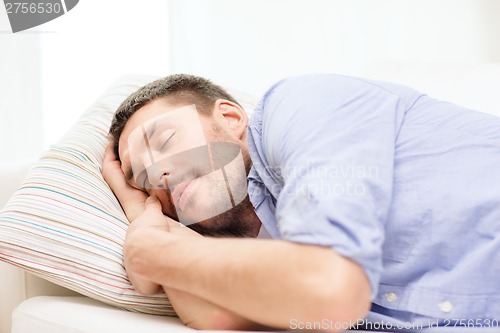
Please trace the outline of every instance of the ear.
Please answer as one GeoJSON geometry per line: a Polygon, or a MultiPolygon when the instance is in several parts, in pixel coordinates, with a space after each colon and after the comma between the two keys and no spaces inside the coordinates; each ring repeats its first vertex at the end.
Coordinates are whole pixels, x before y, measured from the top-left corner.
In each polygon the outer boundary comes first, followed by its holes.
{"type": "Polygon", "coordinates": [[[245,111],[237,104],[228,100],[222,99],[218,99],[215,103],[214,107],[220,121],[222,121],[223,125],[235,138],[239,139],[243,139],[246,132],[246,128],[248,123],[248,118],[245,111]]]}

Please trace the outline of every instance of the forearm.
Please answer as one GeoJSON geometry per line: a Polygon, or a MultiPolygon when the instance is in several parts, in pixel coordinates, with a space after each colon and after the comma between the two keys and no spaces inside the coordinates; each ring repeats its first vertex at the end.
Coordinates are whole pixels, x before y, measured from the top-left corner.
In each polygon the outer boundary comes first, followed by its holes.
{"type": "MultiPolygon", "coordinates": [[[[197,329],[206,329],[219,330],[223,329],[242,330],[255,330],[265,328],[245,318],[190,293],[163,286],[163,288],[181,321],[187,326],[197,329]]],[[[136,274],[134,270],[128,268],[130,260],[125,260],[125,266],[127,270],[129,278],[136,290],[143,294],[152,294],[160,292],[162,288],[158,283],[152,282],[150,278],[136,274]]],[[[201,236],[188,229],[165,219],[166,224],[154,222],[155,223],[148,222],[149,228],[161,233],[169,232],[188,235],[190,239],[201,236]]],[[[139,224],[135,223],[131,228],[137,228],[139,224]]],[[[127,250],[127,245],[124,250],[127,250]]]]}
{"type": "MultiPolygon", "coordinates": [[[[162,291],[162,287],[160,283],[153,282],[149,277],[138,274],[136,272],[133,268],[131,268],[129,263],[130,261],[126,260],[126,253],[128,237],[128,233],[127,236],[124,247],[124,264],[129,280],[137,292],[144,295],[151,295],[159,293],[162,291]]],[[[168,232],[169,229],[168,224],[164,223],[160,220],[161,221],[149,221],[148,219],[148,224],[145,224],[144,221],[132,222],[129,227],[129,232],[134,229],[140,228],[142,226],[146,225],[151,228],[157,232],[168,232]]]]}
{"type": "MultiPolygon", "coordinates": [[[[225,309],[201,298],[185,292],[166,287],[162,287],[167,295],[169,300],[182,323],[189,327],[196,329],[211,330],[256,330],[264,327],[245,318],[235,313],[225,309]]],[[[161,286],[144,278],[137,278],[132,282],[136,289],[142,294],[148,295],[158,293],[162,290],[161,286]]]]}
{"type": "Polygon", "coordinates": [[[188,240],[174,237],[166,240],[161,234],[151,234],[149,244],[132,254],[130,258],[137,273],[169,288],[189,292],[204,299],[209,299],[215,304],[256,322],[275,327],[287,328],[291,319],[307,321],[329,319],[342,321],[355,319],[364,315],[369,307],[369,288],[366,278],[357,265],[334,253],[331,249],[279,241],[271,241],[243,239],[215,239],[203,238],[188,240]],[[156,255],[147,255],[152,250],[156,255]]]}
{"type": "Polygon", "coordinates": [[[239,315],[192,294],[166,287],[163,287],[171,303],[180,319],[186,326],[197,329],[212,330],[258,330],[266,328],[239,315]]]}
{"type": "Polygon", "coordinates": [[[137,292],[144,295],[151,295],[159,293],[163,290],[160,284],[153,282],[149,279],[142,276],[137,275],[131,269],[126,269],[129,280],[137,292]]]}

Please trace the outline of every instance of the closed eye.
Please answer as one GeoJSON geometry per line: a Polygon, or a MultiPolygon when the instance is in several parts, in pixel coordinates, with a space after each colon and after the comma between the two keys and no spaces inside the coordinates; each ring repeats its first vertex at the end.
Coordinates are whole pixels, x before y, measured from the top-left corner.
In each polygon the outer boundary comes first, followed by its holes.
{"type": "Polygon", "coordinates": [[[175,132],[174,130],[166,139],[162,146],[160,147],[160,151],[164,149],[164,148],[167,144],[170,139],[174,136],[175,132]]]}

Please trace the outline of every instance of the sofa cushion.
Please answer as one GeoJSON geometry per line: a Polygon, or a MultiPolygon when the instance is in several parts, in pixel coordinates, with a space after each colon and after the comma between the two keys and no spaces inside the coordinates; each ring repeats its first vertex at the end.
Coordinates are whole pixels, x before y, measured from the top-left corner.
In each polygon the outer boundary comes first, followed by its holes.
{"type": "Polygon", "coordinates": [[[62,297],[40,296],[25,301],[14,310],[12,317],[12,333],[100,333],[116,332],[125,333],[146,332],[150,333],[189,332],[196,332],[196,330],[185,327],[177,318],[173,318],[126,312],[86,297],[62,297]]]}

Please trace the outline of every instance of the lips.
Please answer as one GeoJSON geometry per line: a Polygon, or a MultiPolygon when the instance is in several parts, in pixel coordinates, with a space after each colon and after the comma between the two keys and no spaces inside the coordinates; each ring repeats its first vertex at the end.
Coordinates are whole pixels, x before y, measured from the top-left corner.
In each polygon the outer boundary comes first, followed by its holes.
{"type": "Polygon", "coordinates": [[[175,207],[179,209],[184,210],[189,198],[193,191],[194,186],[197,180],[198,179],[194,179],[192,180],[186,181],[177,185],[172,193],[172,197],[175,207]]]}

